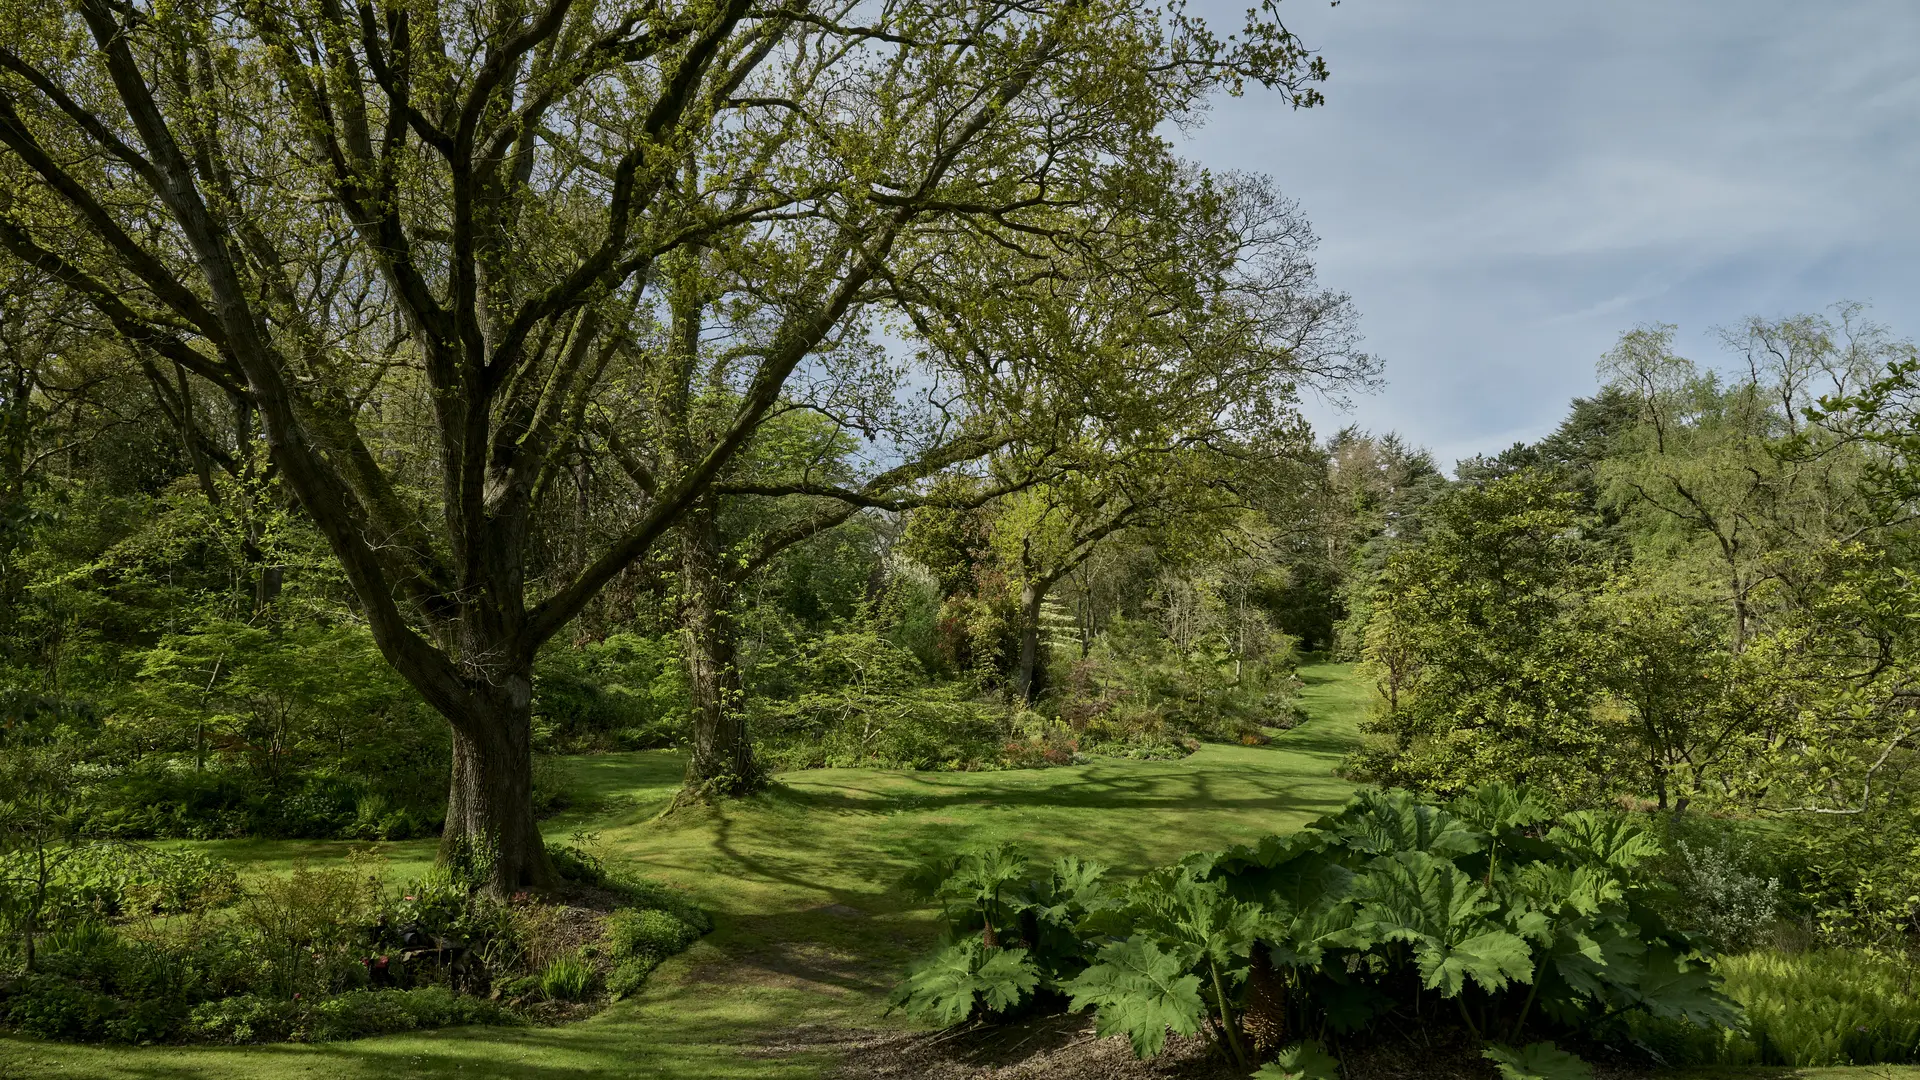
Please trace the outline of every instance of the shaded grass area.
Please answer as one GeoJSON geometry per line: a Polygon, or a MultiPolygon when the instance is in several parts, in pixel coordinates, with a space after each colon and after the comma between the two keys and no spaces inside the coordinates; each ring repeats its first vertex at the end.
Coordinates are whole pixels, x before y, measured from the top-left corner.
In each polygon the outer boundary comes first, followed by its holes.
{"type": "MultiPolygon", "coordinates": [[[[555,1029],[474,1028],[309,1046],[129,1048],[0,1041],[0,1079],[43,1077],[368,1080],[398,1076],[581,1080],[634,1077],[706,1080],[816,1078],[832,1063],[817,1054],[762,1050],[797,1025],[888,1026],[883,999],[908,961],[934,944],[935,924],[901,889],[902,877],[928,858],[973,845],[1014,839],[1041,855],[1081,852],[1130,873],[1198,849],[1216,847],[1295,827],[1342,804],[1351,788],[1332,773],[1356,742],[1369,691],[1344,665],[1312,665],[1302,670],[1309,721],[1262,747],[1212,745],[1176,762],[1101,761],[1082,766],[1032,771],[942,773],[824,770],[785,774],[773,792],[725,807],[660,816],[679,782],[682,761],[676,753],[648,752],[571,759],[565,763],[583,808],[549,822],[549,840],[563,842],[577,829],[597,832],[610,862],[685,887],[717,918],[714,933],[663,966],[640,994],[587,1021],[555,1029]]],[[[352,845],[328,842],[234,841],[198,844],[253,871],[285,870],[301,859],[335,858],[352,845]]],[[[416,875],[432,861],[431,840],[381,844],[399,875],[416,875]]],[[[1920,1069],[1862,1069],[1770,1075],[1920,1080],[1920,1069]]]]}

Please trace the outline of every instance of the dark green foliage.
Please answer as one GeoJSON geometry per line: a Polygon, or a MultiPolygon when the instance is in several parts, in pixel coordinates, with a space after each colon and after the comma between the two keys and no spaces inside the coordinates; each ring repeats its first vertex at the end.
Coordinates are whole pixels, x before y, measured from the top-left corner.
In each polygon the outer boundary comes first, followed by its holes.
{"type": "Polygon", "coordinates": [[[1204,590],[1188,587],[1182,599],[1212,618],[1213,627],[1181,644],[1149,622],[1118,617],[1101,633],[1085,661],[1069,670],[1059,682],[1056,709],[1069,720],[1090,752],[1118,754],[1195,739],[1231,741],[1260,737],[1261,727],[1291,726],[1295,715],[1293,674],[1297,659],[1291,638],[1271,633],[1263,623],[1248,619],[1245,626],[1226,623],[1228,612],[1207,610],[1221,605],[1204,590]]]}
{"type": "MultiPolygon", "coordinates": [[[[1189,1035],[1209,1025],[1241,1065],[1254,1065],[1239,1025],[1253,958],[1264,957],[1287,985],[1285,1030],[1317,1036],[1367,1031],[1391,1012],[1400,1023],[1461,1024],[1481,1038],[1561,1033],[1591,1038],[1623,1033],[1630,1016],[1737,1029],[1741,1014],[1707,966],[1699,941],[1669,926],[1656,910],[1660,887],[1644,871],[1661,847],[1646,827],[1614,814],[1575,811],[1550,821],[1540,801],[1521,790],[1490,786],[1447,808],[1421,803],[1405,791],[1363,791],[1343,810],[1300,831],[1223,852],[1193,855],[1114,890],[1062,863],[1049,878],[1033,878],[1020,852],[1005,846],[944,863],[937,897],[958,940],[912,975],[895,1000],[943,1022],[1007,1010],[1038,986],[1070,993],[1073,1007],[1096,1007],[1102,1033],[1125,1033],[1142,1056],[1158,1051],[1169,1030],[1189,1035]]],[[[1558,1078],[1558,1051],[1531,1046],[1513,1061],[1558,1078]]]]}
{"type": "Polygon", "coordinates": [[[1339,1080],[1338,1063],[1317,1040],[1309,1040],[1284,1048],[1275,1061],[1265,1064],[1255,1075],[1254,1080],[1339,1080]]]}
{"type": "Polygon", "coordinates": [[[1539,1042],[1518,1049],[1498,1044],[1490,1045],[1482,1055],[1494,1064],[1502,1080],[1591,1080],[1592,1070],[1582,1061],[1573,1055],[1561,1050],[1551,1042],[1539,1042]]]}
{"type": "MultiPolygon", "coordinates": [[[[138,914],[164,914],[199,910],[231,900],[239,891],[237,875],[231,864],[193,851],[162,851],[135,844],[90,842],[62,852],[55,863],[39,922],[44,928],[58,928],[91,919],[138,914]]],[[[0,857],[0,891],[9,894],[23,887],[33,869],[31,852],[16,851],[0,857]]],[[[0,932],[13,932],[4,915],[13,906],[0,901],[0,932]]]]}
{"type": "Polygon", "coordinates": [[[1359,762],[1360,770],[1377,782],[1450,796],[1491,778],[1550,785],[1565,805],[1583,805],[1608,794],[1616,780],[1634,776],[1634,763],[1619,757],[1628,740],[1593,709],[1603,689],[1598,659],[1599,631],[1583,599],[1602,581],[1608,553],[1586,537],[1574,497],[1537,472],[1520,472],[1483,485],[1458,487],[1430,506],[1426,541],[1393,554],[1375,585],[1367,638],[1368,666],[1384,692],[1386,707],[1370,727],[1377,736],[1359,762]]]}
{"type": "Polygon", "coordinates": [[[10,979],[0,977],[0,1022],[37,1037],[82,1041],[154,1042],[172,1040],[184,1033],[189,1011],[197,1003],[244,986],[255,970],[255,960],[235,934],[195,933],[180,943],[164,944],[131,937],[96,923],[80,923],[41,939],[39,972],[10,979]]]}
{"type": "Polygon", "coordinates": [[[1006,709],[997,703],[977,701],[964,686],[934,685],[911,652],[875,632],[861,630],[829,633],[796,641],[790,654],[762,659],[754,675],[762,696],[753,709],[752,724],[763,760],[775,768],[883,766],[928,769],[971,767],[995,764],[1008,734],[1006,709]]]}
{"type": "Polygon", "coordinates": [[[950,1027],[978,1013],[988,1014],[1007,1013],[1026,1001],[1040,984],[1040,975],[1025,948],[987,948],[978,937],[969,937],[945,948],[912,970],[896,995],[896,1004],[903,1005],[912,1013],[950,1027]]]}
{"type": "Polygon", "coordinates": [[[1137,1056],[1149,1057],[1163,1049],[1168,1030],[1183,1035],[1196,1034],[1209,1006],[1201,994],[1202,978],[1189,972],[1192,962],[1182,951],[1164,952],[1150,936],[1137,935],[1102,946],[1094,964],[1064,986],[1072,995],[1071,1007],[1077,1010],[1096,1006],[1098,1035],[1126,1034],[1137,1056]]]}
{"type": "Polygon", "coordinates": [[[665,960],[689,948],[700,936],[712,929],[712,918],[675,891],[644,879],[624,879],[611,882],[634,907],[620,909],[606,920],[605,941],[610,960],[605,977],[605,988],[614,999],[628,997],[642,988],[654,969],[665,960]]]}
{"type": "MultiPolygon", "coordinates": [[[[47,1038],[139,1042],[321,1040],[455,1024],[516,1022],[515,1012],[546,1001],[592,1001],[603,984],[615,997],[635,991],[658,962],[684,949],[712,925],[708,917],[674,889],[608,872],[581,846],[575,857],[600,873],[600,886],[637,905],[609,918],[607,947],[579,944],[577,911],[521,895],[500,900],[476,889],[454,869],[442,867],[398,890],[388,887],[378,858],[356,852],[344,866],[299,866],[290,874],[252,880],[228,910],[208,911],[209,903],[232,898],[232,870],[197,855],[124,862],[91,853],[74,861],[92,890],[88,904],[57,908],[80,913],[39,934],[37,971],[20,975],[0,950],[0,1026],[47,1038]],[[111,901],[118,919],[102,921],[111,901]]],[[[115,844],[100,850],[124,854],[129,847],[115,844]]]]}
{"type": "Polygon", "coordinates": [[[535,737],[541,747],[566,754],[596,750],[634,750],[673,746],[680,738],[689,701],[678,635],[650,637],[620,632],[600,641],[577,646],[553,647],[543,652],[536,667],[534,699],[535,737]]]}
{"type": "Polygon", "coordinates": [[[606,979],[606,987],[612,999],[619,1000],[630,996],[642,989],[657,963],[650,957],[631,957],[620,960],[616,960],[609,970],[606,979]]]}
{"type": "Polygon", "coordinates": [[[940,952],[915,968],[894,995],[893,1004],[915,1014],[954,1024],[973,1015],[1006,1014],[1030,1002],[1037,989],[1059,990],[1088,963],[1098,945],[1078,932],[1079,923],[1105,902],[1103,866],[1068,856],[1040,873],[1015,845],[1003,844],[995,848],[962,854],[925,868],[912,883],[919,892],[940,905],[947,944],[940,952]]]}
{"type": "Polygon", "coordinates": [[[453,993],[445,987],[431,986],[412,990],[354,991],[312,1001],[275,999],[251,995],[229,997],[195,1007],[188,1025],[193,1035],[210,1041],[240,1043],[278,1041],[317,1042],[420,1029],[473,1024],[510,1024],[518,1019],[496,1003],[453,993]]]}
{"type": "Polygon", "coordinates": [[[5,1016],[9,1026],[25,1034],[40,1038],[79,1041],[101,1040],[107,1037],[109,1027],[121,1014],[119,1003],[109,996],[80,986],[69,980],[52,975],[35,975],[21,978],[4,993],[5,1016]]]}

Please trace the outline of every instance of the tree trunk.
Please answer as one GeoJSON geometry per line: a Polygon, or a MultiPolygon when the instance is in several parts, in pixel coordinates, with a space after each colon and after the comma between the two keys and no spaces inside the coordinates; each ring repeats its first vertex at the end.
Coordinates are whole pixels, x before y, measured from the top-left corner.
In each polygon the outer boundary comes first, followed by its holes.
{"type": "Polygon", "coordinates": [[[470,876],[470,882],[502,896],[527,888],[544,889],[558,884],[558,878],[533,816],[531,752],[531,671],[503,674],[491,695],[475,695],[474,712],[452,726],[453,765],[446,823],[440,846],[440,862],[470,876]]]}
{"type": "Polygon", "coordinates": [[[1273,967],[1266,941],[1256,941],[1252,950],[1245,1010],[1241,1024],[1252,1041],[1256,1060],[1263,1060],[1278,1051],[1286,1041],[1287,991],[1284,976],[1273,967]]]}
{"type": "Polygon", "coordinates": [[[1662,811],[1668,809],[1669,797],[1667,779],[1667,766],[1658,733],[1658,727],[1643,708],[1643,721],[1649,756],[1651,775],[1655,787],[1657,800],[1657,808],[1662,811]]]}
{"type": "Polygon", "coordinates": [[[701,801],[749,794],[765,787],[765,777],[756,763],[743,705],[743,694],[736,659],[736,628],[728,606],[732,596],[722,567],[723,551],[715,516],[718,499],[708,495],[697,502],[682,523],[682,621],[687,643],[686,659],[692,708],[692,743],[681,800],[701,801]]]}
{"type": "Polygon", "coordinates": [[[1039,644],[1040,618],[1046,592],[1045,588],[1036,582],[1023,587],[1021,598],[1021,629],[1020,648],[1015,681],[1016,696],[1022,703],[1031,704],[1043,689],[1044,669],[1039,657],[1039,644]]]}

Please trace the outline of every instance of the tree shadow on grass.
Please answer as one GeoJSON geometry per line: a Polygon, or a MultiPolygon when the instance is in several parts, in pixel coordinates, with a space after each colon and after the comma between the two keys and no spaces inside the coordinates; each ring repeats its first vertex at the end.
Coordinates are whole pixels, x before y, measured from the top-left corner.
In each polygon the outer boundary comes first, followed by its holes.
{"type": "MultiPolygon", "coordinates": [[[[716,998],[713,987],[685,984],[646,990],[646,1003],[624,1002],[593,1018],[562,1027],[467,1027],[317,1044],[266,1044],[235,1046],[144,1047],[69,1046],[9,1038],[0,1041],[0,1079],[65,1076],[104,1080],[377,1080],[456,1077],[462,1080],[652,1080],[742,1080],[784,1075],[813,1077],[826,1055],[789,1054],[777,1062],[754,1057],[755,1032],[768,1027],[754,1009],[716,998]]],[[[784,1023],[793,1003],[781,1000],[773,1027],[784,1023]]],[[[782,999],[806,992],[803,984],[782,999]]]]}
{"type": "MultiPolygon", "coordinates": [[[[1181,810],[1206,809],[1286,812],[1306,809],[1309,800],[1279,789],[1231,794],[1219,793],[1217,779],[1205,773],[1172,771],[1142,775],[1108,775],[1065,769],[1051,771],[1070,778],[1051,784],[982,781],[973,773],[963,781],[944,781],[941,774],[919,774],[918,791],[850,793],[838,788],[784,786],[767,797],[809,812],[886,815],[914,811],[935,811],[964,807],[1040,807],[1085,810],[1181,810]]],[[[1261,775],[1257,769],[1224,766],[1244,786],[1257,782],[1261,775]]]]}

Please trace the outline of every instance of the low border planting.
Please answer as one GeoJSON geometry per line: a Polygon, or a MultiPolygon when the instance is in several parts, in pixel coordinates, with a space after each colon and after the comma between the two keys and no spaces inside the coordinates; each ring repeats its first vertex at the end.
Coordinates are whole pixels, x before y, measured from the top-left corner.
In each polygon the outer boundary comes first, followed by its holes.
{"type": "Polygon", "coordinates": [[[1661,850],[1653,831],[1623,815],[1583,810],[1554,816],[1524,791],[1494,784],[1442,808],[1402,791],[1362,791],[1343,809],[1299,831],[1220,852],[1199,853],[1121,884],[1096,865],[1070,857],[1039,870],[1012,845],[967,854],[930,869],[923,885],[944,911],[946,946],[911,971],[893,1001],[910,1013],[945,1025],[1048,1008],[1093,1009],[1100,1035],[1125,1035],[1142,1058],[1162,1051],[1169,1034],[1208,1035],[1230,1059],[1269,1078],[1322,1076],[1342,1040],[1379,1035],[1385,1024],[1461,1027],[1486,1046],[1488,1059],[1505,1076],[1586,1076],[1586,1066],[1561,1046],[1632,1037],[1633,1017],[1703,1029],[1743,1029],[1741,1009],[1725,994],[1705,940],[1674,927],[1661,914],[1662,887],[1646,869],[1661,850]]]}

